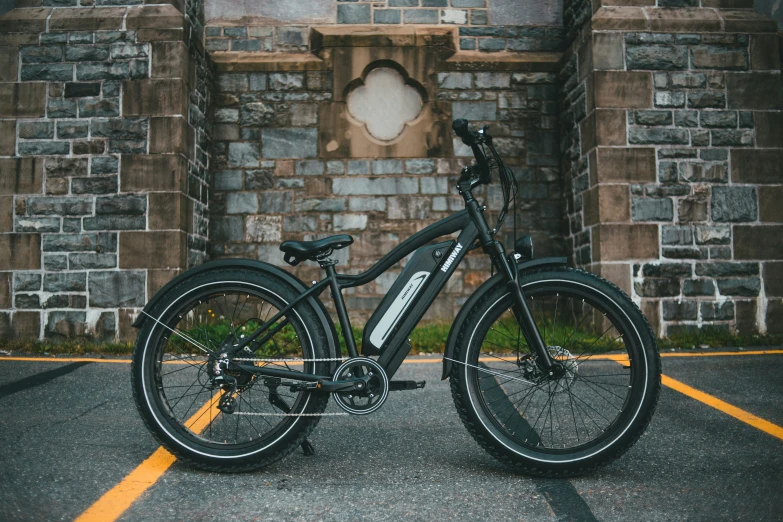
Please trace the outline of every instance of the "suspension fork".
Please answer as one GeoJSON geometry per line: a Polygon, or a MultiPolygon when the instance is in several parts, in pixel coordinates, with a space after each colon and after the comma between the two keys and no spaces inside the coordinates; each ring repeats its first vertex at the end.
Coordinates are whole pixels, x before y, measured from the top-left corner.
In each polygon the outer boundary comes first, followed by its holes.
{"type": "Polygon", "coordinates": [[[479,239],[484,250],[489,256],[498,272],[505,276],[506,283],[514,303],[513,312],[520,326],[526,341],[536,356],[536,361],[542,370],[549,372],[561,366],[554,360],[546,346],[525,299],[523,292],[518,282],[516,267],[511,264],[507,258],[503,244],[499,241],[494,240],[483,215],[481,209],[469,190],[463,192],[467,209],[479,231],[479,239]]]}

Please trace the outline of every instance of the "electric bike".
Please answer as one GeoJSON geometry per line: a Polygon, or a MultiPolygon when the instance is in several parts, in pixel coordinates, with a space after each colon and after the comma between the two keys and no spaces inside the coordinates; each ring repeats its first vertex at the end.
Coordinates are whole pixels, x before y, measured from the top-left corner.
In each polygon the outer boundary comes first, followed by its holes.
{"type": "Polygon", "coordinates": [[[566,266],[566,258],[534,258],[530,236],[517,237],[510,253],[497,237],[517,192],[515,178],[494,147],[487,127],[472,131],[465,120],[455,120],[453,130],[475,154],[475,164],[462,168],[456,188],[464,200],[465,208],[425,228],[400,243],[362,274],[337,274],[333,253],[352,244],[352,236],[343,234],[310,241],[285,241],[279,246],[286,262],[294,266],[306,261],[318,263],[326,276],[310,285],[272,264],[242,259],[218,260],[190,269],[164,286],[147,304],[134,324],[139,330],[133,356],[132,381],[136,405],[146,425],[159,442],[181,460],[205,470],[236,472],[264,468],[300,447],[312,454],[307,437],[324,415],[366,415],[380,410],[391,391],[420,390],[425,382],[391,380],[412,347],[408,337],[469,252],[477,249],[490,258],[494,273],[471,295],[455,318],[444,347],[442,379],[448,378],[455,406],[466,428],[485,450],[514,469],[535,475],[568,476],[586,473],[619,457],[637,441],[651,420],[659,395],[661,367],[655,336],[640,310],[622,290],[596,275],[566,266]],[[359,352],[341,290],[370,283],[411,254],[403,269],[365,326],[359,352]],[[503,204],[493,228],[487,222],[488,211],[473,197],[474,188],[491,183],[495,174],[502,187],[503,204]],[[341,351],[340,337],[319,296],[329,289],[344,340],[345,354],[341,351]],[[324,411],[331,396],[340,411],[324,411]]]}

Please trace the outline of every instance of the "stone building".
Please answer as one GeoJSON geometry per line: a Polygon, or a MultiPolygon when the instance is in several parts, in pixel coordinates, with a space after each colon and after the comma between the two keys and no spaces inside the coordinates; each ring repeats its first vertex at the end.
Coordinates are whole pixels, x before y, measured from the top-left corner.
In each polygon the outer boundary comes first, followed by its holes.
{"type": "MultiPolygon", "coordinates": [[[[635,299],[661,336],[693,327],[783,333],[783,86],[781,82],[781,40],[776,21],[756,11],[751,0],[258,0],[17,0],[15,8],[0,16],[0,339],[82,337],[108,340],[133,338],[130,322],[149,297],[176,273],[206,260],[238,255],[284,265],[277,245],[284,239],[309,239],[342,232],[353,234],[356,243],[339,253],[343,270],[361,271],[410,234],[461,207],[452,180],[471,155],[449,131],[454,117],[490,125],[498,148],[514,171],[521,189],[516,228],[532,235],[538,255],[568,255],[573,263],[614,281],[635,299]]],[[[470,255],[429,314],[430,319],[447,320],[489,273],[484,257],[470,255]]],[[[345,296],[358,323],[369,315],[394,280],[395,271],[345,296]]],[[[489,210],[499,209],[498,186],[482,193],[489,210]]],[[[306,266],[293,270],[306,281],[318,277],[318,267],[306,266]]],[[[761,12],[775,5],[760,1],[761,12]]]]}

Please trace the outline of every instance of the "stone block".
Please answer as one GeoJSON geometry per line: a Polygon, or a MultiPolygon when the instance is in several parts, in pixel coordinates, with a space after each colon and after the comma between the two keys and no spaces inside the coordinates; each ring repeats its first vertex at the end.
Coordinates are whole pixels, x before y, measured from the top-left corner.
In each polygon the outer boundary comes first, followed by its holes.
{"type": "Polygon", "coordinates": [[[696,320],[698,312],[697,305],[699,304],[695,301],[676,301],[664,300],[662,303],[662,315],[664,320],[671,321],[696,320]]]}
{"type": "Polygon", "coordinates": [[[378,24],[397,24],[401,23],[401,11],[398,9],[376,9],[373,14],[373,23],[378,24]]]}
{"type": "Polygon", "coordinates": [[[167,4],[160,5],[146,5],[140,8],[129,9],[126,19],[126,28],[130,30],[149,29],[164,29],[168,30],[177,29],[182,29],[185,24],[185,20],[182,14],[175,6],[167,4]]]}
{"type": "Polygon", "coordinates": [[[708,220],[708,201],[700,196],[695,196],[681,199],[678,206],[678,215],[679,221],[683,223],[702,222],[708,220]]]}
{"type": "Polygon", "coordinates": [[[775,34],[759,34],[750,36],[750,58],[752,70],[776,70],[780,68],[779,39],[775,34]]]}
{"type": "Polygon", "coordinates": [[[300,90],[304,88],[304,73],[274,73],[269,75],[269,89],[275,91],[283,91],[300,90]]]}
{"type": "Polygon", "coordinates": [[[658,226],[653,224],[599,224],[592,229],[592,245],[593,261],[614,261],[659,258],[659,249],[658,226]]]}
{"type": "Polygon", "coordinates": [[[284,216],[283,226],[286,232],[315,232],[318,228],[318,222],[315,216],[301,215],[284,216]]]}
{"type": "MultiPolygon", "coordinates": [[[[765,294],[768,297],[783,297],[783,262],[767,262],[763,264],[763,274],[765,294]]],[[[2,293],[2,289],[0,289],[0,293],[2,293]]]]}
{"type": "Polygon", "coordinates": [[[783,143],[783,112],[765,112],[754,112],[753,117],[755,124],[755,131],[756,145],[759,147],[780,147],[783,143]]]}
{"type": "Polygon", "coordinates": [[[669,198],[632,198],[631,213],[633,221],[673,221],[673,201],[669,198]]]}
{"type": "Polygon", "coordinates": [[[737,296],[754,297],[759,295],[760,289],[760,280],[757,278],[733,278],[731,279],[718,279],[717,283],[719,294],[723,296],[737,296]]]}
{"type": "Polygon", "coordinates": [[[273,192],[263,191],[258,194],[259,200],[259,211],[263,213],[287,213],[293,211],[293,197],[292,192],[273,192]]]}
{"type": "Polygon", "coordinates": [[[137,307],[141,307],[145,304],[146,276],[143,271],[98,271],[89,273],[89,306],[95,308],[137,307]]]}
{"type": "Polygon", "coordinates": [[[655,101],[654,103],[655,107],[666,108],[677,108],[684,107],[685,103],[685,94],[682,92],[659,91],[655,93],[655,101]]]}
{"type": "Polygon", "coordinates": [[[181,155],[150,155],[135,154],[122,156],[121,192],[146,191],[186,191],[187,171],[187,161],[181,155]]]}
{"type": "Polygon", "coordinates": [[[382,197],[353,197],[348,200],[349,210],[354,211],[386,211],[386,199],[382,197]]]}
{"type": "Polygon", "coordinates": [[[581,140],[582,153],[586,153],[596,146],[606,146],[625,145],[627,141],[626,134],[626,111],[620,110],[597,109],[580,123],[582,142],[581,140]]]}
{"type": "Polygon", "coordinates": [[[732,171],[732,180],[736,183],[767,184],[778,184],[781,182],[780,167],[783,163],[783,149],[731,149],[732,164],[735,166],[732,171]],[[741,169],[736,167],[741,165],[741,169]]]}
{"type": "Polygon", "coordinates": [[[35,82],[33,83],[0,83],[0,117],[25,118],[36,118],[45,116],[46,90],[46,84],[35,82]]]}
{"type": "Polygon", "coordinates": [[[758,214],[757,192],[755,187],[729,186],[712,186],[711,211],[712,219],[717,222],[741,222],[756,221],[758,214]]]}
{"type": "Polygon", "coordinates": [[[110,119],[96,118],[92,120],[92,135],[96,137],[122,139],[127,139],[146,140],[147,137],[148,123],[147,119],[141,118],[114,118],[110,119]]]}
{"type": "Polygon", "coordinates": [[[428,198],[412,197],[390,197],[388,200],[388,206],[387,215],[388,219],[406,219],[421,220],[429,218],[430,206],[430,201],[428,198]]]}
{"type": "Polygon", "coordinates": [[[245,235],[244,240],[247,242],[259,243],[266,242],[280,242],[282,235],[282,216],[271,216],[253,215],[247,216],[245,225],[245,235]]]}
{"type": "Polygon", "coordinates": [[[735,130],[723,129],[721,130],[714,130],[710,131],[711,141],[713,146],[753,146],[754,133],[753,130],[745,129],[735,130]]]}
{"type": "Polygon", "coordinates": [[[138,269],[187,268],[187,234],[180,231],[162,231],[119,232],[119,269],[138,269]]]}
{"type": "Polygon", "coordinates": [[[0,233],[13,232],[14,220],[14,205],[13,196],[0,196],[0,233]]]}
{"type": "Polygon", "coordinates": [[[404,12],[404,24],[438,24],[439,18],[439,11],[436,9],[406,9],[404,12]]]}
{"type": "Polygon", "coordinates": [[[381,175],[390,174],[402,174],[402,161],[395,159],[384,159],[380,160],[374,160],[372,163],[372,170],[373,174],[381,175]]]}
{"type": "Polygon", "coordinates": [[[228,144],[228,167],[257,167],[259,163],[259,148],[257,143],[243,142],[236,142],[228,144]]]}
{"type": "Polygon", "coordinates": [[[439,88],[444,89],[450,89],[463,90],[472,88],[472,74],[468,72],[439,72],[437,78],[439,88]]]}
{"type": "Polygon", "coordinates": [[[418,179],[414,178],[392,178],[388,177],[376,178],[353,177],[349,178],[335,178],[333,181],[333,193],[336,195],[387,195],[414,194],[418,193],[419,189],[418,179]]]}
{"type": "Polygon", "coordinates": [[[779,334],[783,333],[783,321],[780,321],[780,317],[783,317],[783,300],[779,299],[770,299],[768,302],[765,319],[767,327],[767,333],[772,334],[779,334]]]}
{"type": "Polygon", "coordinates": [[[150,79],[146,80],[131,80],[123,82],[122,110],[124,116],[153,116],[158,115],[162,116],[181,115],[188,114],[188,94],[186,90],[185,82],[181,79],[150,79]]]}
{"type": "Polygon", "coordinates": [[[627,45],[626,50],[626,59],[629,70],[683,70],[688,68],[688,53],[687,48],[679,46],[665,45],[627,45]]]}
{"type": "Polygon", "coordinates": [[[264,128],[262,131],[262,156],[265,158],[313,158],[318,156],[318,131],[314,128],[264,128]]]}
{"type": "Polygon", "coordinates": [[[696,243],[700,245],[711,245],[730,244],[731,240],[731,231],[729,226],[720,226],[707,225],[695,227],[695,235],[696,243]]]}
{"type": "Polygon", "coordinates": [[[774,109],[779,110],[783,109],[783,89],[780,88],[781,82],[780,74],[769,72],[755,72],[751,73],[726,73],[726,86],[728,101],[728,108],[769,110],[774,109]]]}
{"type": "Polygon", "coordinates": [[[587,226],[603,223],[621,222],[624,223],[630,221],[630,193],[627,185],[599,185],[583,193],[584,223],[587,226]]]}
{"type": "Polygon", "coordinates": [[[783,185],[777,185],[779,186],[760,187],[758,192],[759,200],[759,220],[763,223],[783,223],[783,185]]]}
{"type": "Polygon", "coordinates": [[[179,192],[153,192],[148,195],[149,200],[148,207],[148,228],[151,230],[167,230],[178,229],[190,233],[194,232],[193,221],[194,205],[193,201],[183,194],[179,192]]]}
{"type": "Polygon", "coordinates": [[[701,92],[689,92],[687,95],[687,106],[690,108],[726,108],[726,97],[723,92],[709,91],[703,91],[701,92]]]}
{"type": "Polygon", "coordinates": [[[453,119],[463,118],[469,121],[492,121],[496,120],[497,106],[496,102],[463,102],[462,101],[452,103],[453,119]]]}
{"type": "MultiPolygon", "coordinates": [[[[130,62],[116,62],[114,63],[98,63],[76,64],[76,79],[80,81],[105,80],[121,80],[133,77],[130,62]]],[[[73,78],[64,78],[64,80],[69,80],[73,78]]]]}
{"type": "MultiPolygon", "coordinates": [[[[314,211],[323,212],[340,212],[345,211],[347,207],[347,203],[345,198],[297,198],[296,204],[294,208],[297,212],[310,212],[314,211]]],[[[285,211],[291,211],[291,200],[289,195],[288,207],[285,211]]],[[[273,212],[265,208],[262,206],[266,212],[273,212]]]]}
{"type": "Polygon", "coordinates": [[[42,188],[43,160],[39,158],[0,158],[0,195],[29,194],[42,193],[42,188]]]}
{"type": "Polygon", "coordinates": [[[721,29],[721,19],[714,10],[710,9],[678,8],[671,8],[669,9],[656,9],[648,11],[650,28],[654,31],[669,32],[684,32],[688,33],[709,32],[719,32],[721,29]]]}
{"type": "Polygon", "coordinates": [[[91,9],[56,9],[53,11],[48,24],[50,31],[85,31],[108,30],[121,30],[123,23],[123,19],[126,13],[126,7],[102,7],[91,9]]]}
{"type": "Polygon", "coordinates": [[[783,225],[762,225],[758,226],[750,225],[737,225],[733,227],[734,243],[734,253],[735,259],[742,260],[778,260],[783,259],[783,225]]]}
{"type": "Polygon", "coordinates": [[[693,67],[699,69],[740,70],[748,70],[748,57],[745,50],[720,47],[701,47],[692,50],[692,59],[693,67]]]}
{"type": "Polygon", "coordinates": [[[594,33],[592,37],[592,62],[594,70],[615,70],[624,68],[623,43],[623,37],[622,33],[594,33]]]}
{"type": "Polygon", "coordinates": [[[628,132],[628,141],[632,144],[686,145],[690,144],[690,135],[686,129],[676,128],[647,128],[631,126],[628,132]]]}
{"type": "Polygon", "coordinates": [[[257,213],[259,209],[258,204],[258,195],[253,192],[239,192],[235,193],[229,193],[226,197],[226,212],[229,214],[237,214],[242,213],[249,214],[253,214],[257,213]]]}
{"type": "Polygon", "coordinates": [[[154,117],[149,119],[149,153],[154,154],[177,153],[189,155],[189,149],[188,124],[186,119],[180,115],[175,117],[154,117]]]}
{"type": "Polygon", "coordinates": [[[638,125],[656,126],[665,125],[671,125],[673,121],[672,113],[671,111],[649,110],[645,110],[641,111],[634,111],[633,118],[634,123],[638,125]]]}
{"type": "Polygon", "coordinates": [[[475,89],[506,89],[510,88],[510,73],[485,72],[475,73],[475,89]]]}
{"type": "Polygon", "coordinates": [[[617,182],[640,183],[652,182],[656,181],[655,160],[655,150],[651,148],[641,148],[637,147],[621,148],[597,147],[595,157],[591,156],[591,185],[607,182],[617,182]]]}
{"type": "Polygon", "coordinates": [[[78,292],[86,290],[87,281],[85,272],[66,272],[64,273],[48,273],[44,275],[43,286],[43,291],[52,293],[63,292],[78,292]]]}
{"type": "Polygon", "coordinates": [[[152,55],[150,73],[151,78],[155,79],[164,78],[177,78],[188,79],[188,51],[184,42],[176,41],[164,42],[152,42],[151,47],[152,55]]]}
{"type": "Polygon", "coordinates": [[[715,296],[715,285],[713,281],[709,279],[687,279],[683,281],[682,289],[685,296],[715,296]]]}
{"type": "Polygon", "coordinates": [[[600,108],[647,108],[652,107],[652,73],[644,72],[614,71],[595,71],[594,76],[594,85],[595,107],[600,108]]]}
{"type": "Polygon", "coordinates": [[[368,219],[367,215],[361,214],[338,214],[333,217],[333,230],[336,232],[354,230],[362,230],[366,229],[368,219]]]}
{"type": "Polygon", "coordinates": [[[637,295],[644,297],[672,297],[680,295],[680,280],[677,278],[645,278],[643,281],[634,283],[634,290],[637,295]]]}
{"type": "Polygon", "coordinates": [[[371,8],[370,4],[348,4],[342,3],[337,6],[337,24],[367,24],[371,23],[371,8]]]}

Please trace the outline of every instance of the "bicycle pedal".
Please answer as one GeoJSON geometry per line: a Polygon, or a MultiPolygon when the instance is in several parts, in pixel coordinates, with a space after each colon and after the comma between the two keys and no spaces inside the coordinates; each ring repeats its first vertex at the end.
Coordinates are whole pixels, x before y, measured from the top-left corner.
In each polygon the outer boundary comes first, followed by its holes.
{"type": "Polygon", "coordinates": [[[412,390],[425,388],[426,381],[420,381],[420,382],[409,380],[411,381],[389,381],[389,390],[393,391],[412,390]]]}

